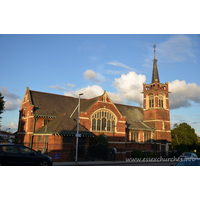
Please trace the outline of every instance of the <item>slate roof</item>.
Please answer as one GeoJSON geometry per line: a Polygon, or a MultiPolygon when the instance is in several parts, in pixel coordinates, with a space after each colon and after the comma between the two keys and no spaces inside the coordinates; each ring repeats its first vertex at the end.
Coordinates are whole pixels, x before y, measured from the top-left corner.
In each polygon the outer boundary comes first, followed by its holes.
{"type": "MultiPolygon", "coordinates": [[[[51,121],[46,125],[39,129],[35,132],[36,134],[39,133],[49,133],[69,135],[75,135],[77,132],[77,123],[74,119],[70,118],[69,117],[66,113],[59,115],[54,119],[51,121]]],[[[95,135],[80,124],[79,125],[79,134],[81,134],[85,136],[93,136],[95,135]]]]}
{"type": "Polygon", "coordinates": [[[115,104],[115,105],[120,112],[123,116],[126,116],[126,122],[127,128],[132,129],[145,129],[153,130],[155,129],[148,124],[144,122],[143,121],[143,109],[139,107],[125,105],[119,104],[115,104]]]}
{"type": "Polygon", "coordinates": [[[78,99],[76,98],[62,95],[58,95],[54,94],[40,92],[29,90],[30,91],[30,95],[32,99],[32,102],[34,106],[34,113],[35,115],[39,115],[56,116],[62,113],[67,113],[67,115],[70,115],[76,107],[78,103],[78,99]]]}
{"type": "MultiPolygon", "coordinates": [[[[86,112],[91,106],[92,108],[92,105],[96,103],[101,97],[102,96],[104,95],[102,95],[91,99],[86,100],[82,100],[81,104],[80,105],[80,112],[86,112]]],[[[77,120],[78,116],[78,110],[77,108],[71,117],[72,117],[72,118],[77,120]]]]}

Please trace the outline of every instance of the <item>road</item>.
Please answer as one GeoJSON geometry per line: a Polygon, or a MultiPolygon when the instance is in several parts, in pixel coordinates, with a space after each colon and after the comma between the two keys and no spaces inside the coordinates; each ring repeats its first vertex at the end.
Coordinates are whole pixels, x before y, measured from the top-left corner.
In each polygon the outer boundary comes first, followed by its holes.
{"type": "Polygon", "coordinates": [[[128,162],[126,163],[118,163],[110,165],[109,164],[103,165],[95,165],[98,166],[175,166],[177,162],[145,162],[141,163],[143,162],[137,163],[138,162],[132,163],[134,162],[130,163],[128,162]]]}
{"type": "Polygon", "coordinates": [[[169,162],[171,161],[165,162],[167,161],[155,162],[134,162],[118,161],[114,162],[108,161],[92,161],[90,162],[76,162],[78,163],[72,162],[56,162],[52,165],[57,166],[172,166],[176,165],[177,161],[175,162],[176,161],[169,162]]]}

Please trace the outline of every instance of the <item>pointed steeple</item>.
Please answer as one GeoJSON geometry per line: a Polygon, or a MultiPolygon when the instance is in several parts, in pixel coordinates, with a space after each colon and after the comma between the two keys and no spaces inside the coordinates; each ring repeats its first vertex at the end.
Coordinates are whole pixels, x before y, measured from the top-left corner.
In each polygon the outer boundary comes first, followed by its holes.
{"type": "Polygon", "coordinates": [[[153,47],[154,49],[154,53],[153,68],[152,79],[151,83],[155,83],[155,79],[158,79],[159,84],[160,83],[158,71],[157,66],[156,52],[155,48],[156,50],[156,47],[155,42],[153,47]]]}

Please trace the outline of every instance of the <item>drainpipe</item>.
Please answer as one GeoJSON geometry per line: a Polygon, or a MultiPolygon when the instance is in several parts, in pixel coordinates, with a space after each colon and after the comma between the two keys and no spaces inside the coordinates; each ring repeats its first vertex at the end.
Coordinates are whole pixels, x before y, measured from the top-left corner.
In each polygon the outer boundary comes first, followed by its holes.
{"type": "Polygon", "coordinates": [[[155,120],[155,151],[157,151],[157,132],[156,129],[157,131],[156,122],[156,118],[155,120]]]}
{"type": "Polygon", "coordinates": [[[32,150],[33,137],[34,137],[35,129],[36,117],[34,117],[34,124],[33,129],[33,133],[31,137],[30,149],[31,148],[32,150]]]}

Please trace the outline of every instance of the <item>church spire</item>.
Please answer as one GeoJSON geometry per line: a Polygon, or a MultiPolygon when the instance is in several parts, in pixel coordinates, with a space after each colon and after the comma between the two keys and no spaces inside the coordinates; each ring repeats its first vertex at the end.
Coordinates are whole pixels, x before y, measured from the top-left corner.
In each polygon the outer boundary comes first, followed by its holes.
{"type": "Polygon", "coordinates": [[[155,42],[153,46],[154,50],[154,55],[153,66],[152,81],[151,83],[155,83],[155,79],[158,79],[158,82],[160,82],[159,77],[157,66],[156,51],[156,46],[155,42]]]}

